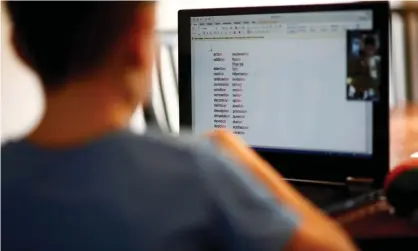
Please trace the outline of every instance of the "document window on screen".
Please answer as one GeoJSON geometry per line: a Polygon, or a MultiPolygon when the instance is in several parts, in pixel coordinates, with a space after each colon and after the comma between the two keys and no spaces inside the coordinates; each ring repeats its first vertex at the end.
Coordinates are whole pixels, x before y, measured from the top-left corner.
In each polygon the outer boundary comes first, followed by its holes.
{"type": "Polygon", "coordinates": [[[372,11],[345,11],[227,16],[191,17],[192,92],[193,132],[200,134],[215,128],[227,128],[239,135],[252,147],[270,150],[352,154],[368,156],[372,154],[372,129],[373,103],[378,100],[379,73],[378,68],[378,33],[373,31],[372,11]],[[373,60],[366,56],[367,52],[373,54],[373,60]]]}

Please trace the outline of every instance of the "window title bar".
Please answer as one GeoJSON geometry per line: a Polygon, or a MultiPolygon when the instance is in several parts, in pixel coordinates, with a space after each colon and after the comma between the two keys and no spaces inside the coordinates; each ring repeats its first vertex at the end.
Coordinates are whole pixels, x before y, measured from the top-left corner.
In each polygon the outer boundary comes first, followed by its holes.
{"type": "Polygon", "coordinates": [[[192,25],[209,25],[232,24],[267,23],[282,23],[305,22],[327,22],[350,21],[372,21],[372,10],[364,10],[360,11],[356,10],[357,11],[338,11],[316,12],[291,13],[275,14],[264,14],[242,15],[216,16],[191,17],[191,21],[192,25]]]}

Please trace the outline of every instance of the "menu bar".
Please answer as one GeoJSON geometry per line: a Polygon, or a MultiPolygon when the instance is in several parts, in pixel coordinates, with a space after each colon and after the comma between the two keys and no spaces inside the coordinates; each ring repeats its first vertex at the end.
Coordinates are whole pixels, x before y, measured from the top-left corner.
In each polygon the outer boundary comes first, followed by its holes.
{"type": "Polygon", "coordinates": [[[330,33],[337,33],[344,32],[347,30],[372,29],[372,22],[362,22],[350,22],[328,23],[310,23],[288,24],[282,24],[278,23],[274,24],[234,24],[224,25],[192,26],[191,31],[192,38],[217,38],[221,36],[236,37],[243,37],[259,35],[264,35],[271,34],[269,35],[280,34],[286,35],[299,34],[307,34],[330,33]]]}

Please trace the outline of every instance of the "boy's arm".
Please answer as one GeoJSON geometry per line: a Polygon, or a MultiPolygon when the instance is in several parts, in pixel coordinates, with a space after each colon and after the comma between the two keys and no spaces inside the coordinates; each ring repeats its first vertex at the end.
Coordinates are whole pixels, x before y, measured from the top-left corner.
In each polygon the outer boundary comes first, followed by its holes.
{"type": "Polygon", "coordinates": [[[267,163],[241,141],[231,133],[224,131],[217,131],[209,135],[212,146],[211,150],[217,154],[216,158],[201,158],[202,178],[215,205],[214,227],[217,237],[223,239],[230,250],[297,250],[346,251],[357,250],[347,235],[337,224],[308,201],[292,187],[267,163]]]}

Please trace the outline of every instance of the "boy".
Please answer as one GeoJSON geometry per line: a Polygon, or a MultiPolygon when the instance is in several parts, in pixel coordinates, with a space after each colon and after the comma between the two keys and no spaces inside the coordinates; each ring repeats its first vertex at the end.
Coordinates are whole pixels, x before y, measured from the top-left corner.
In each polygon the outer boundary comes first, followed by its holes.
{"type": "Polygon", "coordinates": [[[2,150],[2,250],[78,250],[180,250],[265,250],[304,249],[297,232],[300,216],[288,209],[285,204],[273,198],[272,193],[240,166],[226,157],[222,157],[210,143],[180,143],[173,139],[135,135],[127,129],[128,123],[137,106],[147,104],[155,43],[155,3],[148,2],[15,2],[6,3],[14,26],[12,37],[13,44],[19,57],[39,75],[45,91],[46,105],[44,116],[37,128],[25,139],[7,144],[2,150]]]}

